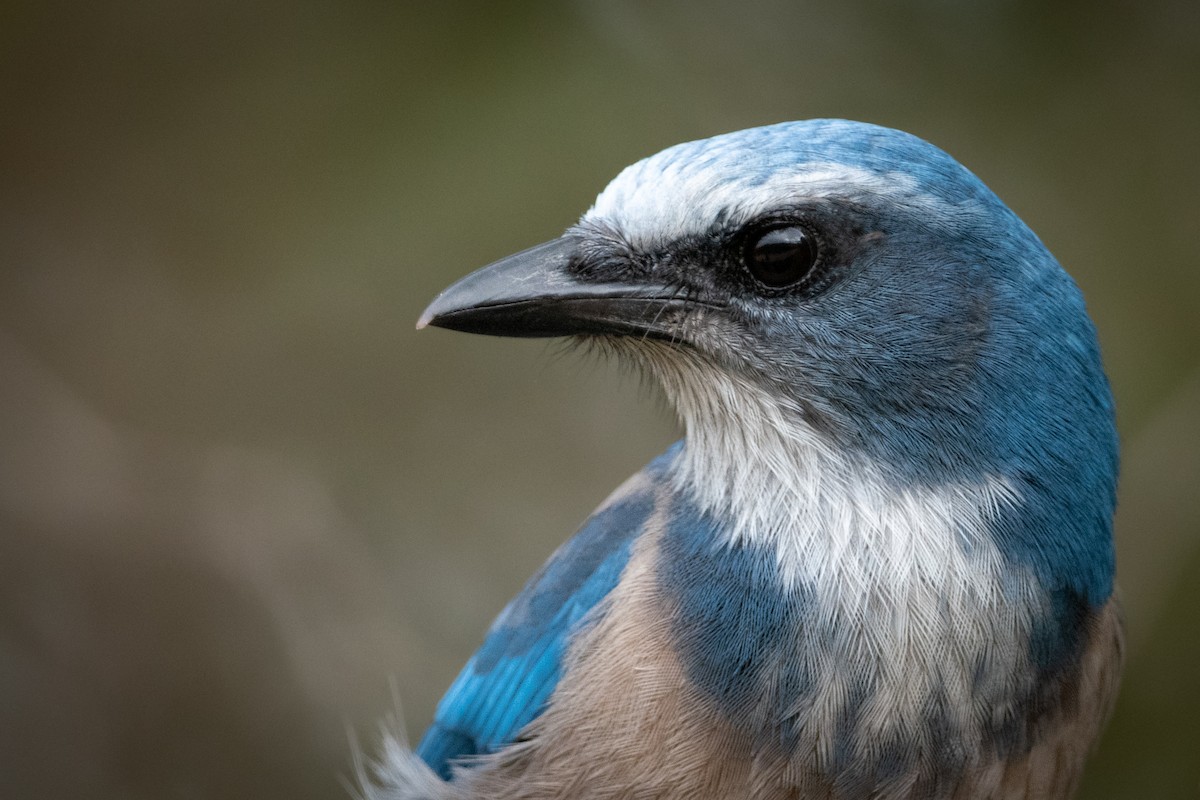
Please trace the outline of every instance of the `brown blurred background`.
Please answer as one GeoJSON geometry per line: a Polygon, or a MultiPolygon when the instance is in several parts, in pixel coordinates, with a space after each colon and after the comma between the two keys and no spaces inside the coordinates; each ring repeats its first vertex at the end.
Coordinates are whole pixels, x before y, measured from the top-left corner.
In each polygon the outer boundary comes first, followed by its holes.
{"type": "Polygon", "coordinates": [[[844,116],[905,128],[938,143],[971,167],[1034,227],[1086,290],[1118,398],[1125,455],[1118,537],[1132,648],[1122,702],[1082,794],[1087,799],[1200,797],[1200,347],[1200,159],[1200,5],[1191,0],[1113,4],[921,0],[728,3],[580,0],[564,3],[239,2],[4,3],[0,19],[0,798],[343,798],[351,728],[369,742],[397,692],[414,735],[498,608],[607,492],[678,435],[657,398],[611,365],[558,354],[553,345],[412,330],[422,306],[449,281],[492,259],[558,234],[622,166],[675,142],[793,117],[844,116]]]}

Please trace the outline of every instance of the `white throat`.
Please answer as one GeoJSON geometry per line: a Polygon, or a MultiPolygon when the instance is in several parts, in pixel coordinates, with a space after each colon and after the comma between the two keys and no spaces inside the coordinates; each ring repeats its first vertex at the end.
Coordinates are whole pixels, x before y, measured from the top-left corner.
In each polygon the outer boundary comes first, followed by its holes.
{"type": "Polygon", "coordinates": [[[979,482],[925,486],[903,486],[865,457],[836,448],[829,438],[805,422],[798,409],[784,407],[779,399],[747,379],[735,377],[686,352],[648,342],[638,342],[639,358],[661,383],[686,428],[687,440],[675,470],[676,484],[705,510],[729,522],[726,534],[730,543],[758,543],[775,548],[784,582],[812,581],[841,566],[843,570],[888,568],[894,581],[896,568],[919,563],[941,571],[970,554],[1000,557],[986,529],[1001,507],[1017,500],[1010,482],[996,475],[979,482]]]}
{"type": "MultiPolygon", "coordinates": [[[[757,545],[774,552],[783,588],[810,591],[821,629],[835,633],[802,643],[834,663],[874,665],[878,734],[918,722],[924,702],[941,690],[1006,702],[1015,688],[1011,682],[1026,664],[1031,621],[1049,612],[1034,575],[1003,557],[989,529],[1003,507],[1021,501],[1013,486],[999,475],[974,483],[905,487],[863,457],[835,450],[830,441],[760,387],[715,368],[700,357],[652,342],[637,342],[637,357],[661,382],[686,427],[687,441],[674,469],[678,490],[725,523],[722,535],[727,545],[757,545]]],[[[835,670],[824,676],[814,702],[833,715],[849,690],[835,670]]],[[[972,704],[963,702],[963,727],[981,722],[970,719],[972,704]]]]}

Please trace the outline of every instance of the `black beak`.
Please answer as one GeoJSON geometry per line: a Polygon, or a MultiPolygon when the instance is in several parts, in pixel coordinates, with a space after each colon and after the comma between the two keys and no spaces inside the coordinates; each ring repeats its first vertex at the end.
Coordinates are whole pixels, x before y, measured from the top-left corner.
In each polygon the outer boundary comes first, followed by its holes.
{"type": "Polygon", "coordinates": [[[549,337],[588,334],[621,334],[674,339],[684,312],[697,304],[683,300],[680,289],[634,281],[584,281],[574,275],[569,267],[578,247],[578,240],[563,236],[508,257],[470,274],[440,293],[426,309],[417,324],[418,330],[429,325],[472,333],[520,337],[549,337]]]}

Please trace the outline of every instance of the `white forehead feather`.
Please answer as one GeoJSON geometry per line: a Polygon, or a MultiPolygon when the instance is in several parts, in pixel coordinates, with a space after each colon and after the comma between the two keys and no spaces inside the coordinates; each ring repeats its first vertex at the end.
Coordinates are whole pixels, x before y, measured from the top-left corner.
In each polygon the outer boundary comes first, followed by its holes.
{"type": "Polygon", "coordinates": [[[721,174],[712,169],[691,170],[676,168],[658,171],[648,159],[622,171],[599,195],[583,220],[606,222],[624,235],[633,244],[647,246],[664,243],[687,235],[704,233],[718,220],[731,227],[738,227],[765,213],[809,199],[837,197],[858,200],[869,195],[911,204],[919,200],[932,208],[942,203],[938,198],[916,192],[914,179],[901,173],[882,175],[859,168],[838,164],[806,164],[793,171],[782,171],[763,181],[740,181],[737,175],[721,174]]]}
{"type": "Polygon", "coordinates": [[[972,199],[974,187],[965,185],[975,179],[941,151],[909,135],[863,124],[838,121],[781,124],[677,145],[627,167],[600,194],[582,220],[602,223],[621,232],[632,245],[651,246],[692,234],[704,234],[716,223],[736,228],[767,212],[812,199],[839,198],[874,205],[906,206],[925,215],[964,212],[960,199],[972,199]],[[854,149],[861,144],[862,158],[854,149]]]}

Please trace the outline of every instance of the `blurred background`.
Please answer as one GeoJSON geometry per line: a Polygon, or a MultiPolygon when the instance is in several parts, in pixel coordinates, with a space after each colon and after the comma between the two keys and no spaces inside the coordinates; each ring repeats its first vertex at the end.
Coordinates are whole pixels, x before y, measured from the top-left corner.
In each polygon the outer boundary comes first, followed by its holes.
{"type": "Polygon", "coordinates": [[[1119,403],[1125,457],[1118,532],[1131,652],[1121,703],[1081,795],[1087,799],[1200,797],[1200,276],[1196,228],[1200,213],[1200,4],[1187,0],[1118,3],[910,0],[727,3],[618,0],[506,4],[191,0],[86,4],[7,2],[0,11],[0,790],[3,798],[345,798],[352,730],[367,744],[400,698],[409,731],[416,735],[494,614],[607,492],[678,436],[674,421],[653,392],[606,363],[561,356],[553,344],[412,330],[432,295],[471,268],[561,233],[620,168],[669,144],[758,124],[817,116],[848,116],[906,129],[942,145],[982,177],[1037,231],[1086,291],[1119,403]]]}

